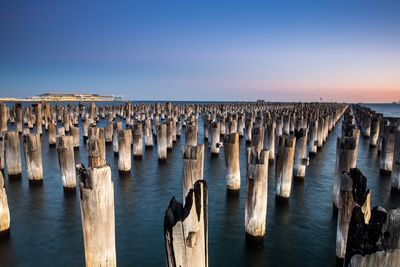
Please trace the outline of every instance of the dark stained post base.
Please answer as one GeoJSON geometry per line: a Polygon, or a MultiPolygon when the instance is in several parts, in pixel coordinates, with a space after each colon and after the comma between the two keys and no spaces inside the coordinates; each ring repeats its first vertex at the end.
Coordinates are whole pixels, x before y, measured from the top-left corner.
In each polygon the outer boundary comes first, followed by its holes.
{"type": "Polygon", "coordinates": [[[275,199],[276,203],[283,204],[288,204],[289,202],[289,198],[284,197],[276,195],[275,194],[275,199]]]}
{"type": "Polygon", "coordinates": [[[41,180],[29,180],[29,185],[32,186],[38,186],[43,184],[43,179],[39,179],[41,180]]]}
{"type": "Polygon", "coordinates": [[[152,146],[146,145],[145,148],[145,150],[150,150],[154,147],[152,146]]]}
{"type": "Polygon", "coordinates": [[[63,192],[67,194],[75,194],[76,192],[76,187],[63,187],[63,192]]]}
{"type": "Polygon", "coordinates": [[[211,152],[211,157],[215,158],[218,157],[219,157],[219,153],[215,153],[211,152]]]}
{"type": "Polygon", "coordinates": [[[294,175],[294,178],[298,181],[304,181],[304,176],[298,176],[294,175]]]}
{"type": "Polygon", "coordinates": [[[135,159],[140,159],[138,160],[142,159],[142,155],[133,155],[134,160],[135,159]]]}
{"type": "Polygon", "coordinates": [[[166,158],[160,159],[159,157],[158,162],[161,163],[166,163],[167,161],[167,159],[166,158]]]}
{"type": "Polygon", "coordinates": [[[264,237],[262,236],[253,236],[247,233],[245,233],[246,245],[247,247],[252,248],[262,248],[263,246],[264,237]]]}
{"type": "Polygon", "coordinates": [[[237,198],[240,194],[240,190],[235,190],[227,189],[227,196],[234,198],[237,198]]]}
{"type": "Polygon", "coordinates": [[[8,175],[9,180],[16,180],[14,181],[18,180],[21,180],[22,178],[22,174],[15,174],[13,175],[8,175]]]}
{"type": "Polygon", "coordinates": [[[9,227],[8,229],[1,231],[0,232],[0,240],[8,240],[10,238],[11,232],[9,227]]]}

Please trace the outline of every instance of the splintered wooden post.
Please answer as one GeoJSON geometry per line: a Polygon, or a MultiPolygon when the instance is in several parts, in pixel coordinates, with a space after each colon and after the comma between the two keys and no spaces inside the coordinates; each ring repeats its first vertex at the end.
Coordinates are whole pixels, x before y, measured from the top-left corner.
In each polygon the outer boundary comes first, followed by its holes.
{"type": "Polygon", "coordinates": [[[212,122],[211,127],[211,140],[210,144],[211,156],[216,157],[220,156],[219,155],[221,143],[220,145],[220,123],[218,122],[212,122]]]}
{"type": "Polygon", "coordinates": [[[290,195],[293,173],[293,168],[296,138],[293,136],[282,135],[278,137],[278,149],[275,169],[276,197],[279,199],[287,201],[289,199],[290,195]]]}
{"type": "Polygon", "coordinates": [[[207,185],[205,180],[199,180],[194,184],[194,188],[190,190],[186,197],[184,206],[173,197],[165,213],[164,222],[164,232],[166,251],[166,263],[168,267],[208,267],[208,204],[207,185]]]}
{"type": "Polygon", "coordinates": [[[88,139],[89,131],[89,121],[87,118],[83,121],[82,126],[82,130],[83,142],[86,143],[88,139]]]}
{"type": "Polygon", "coordinates": [[[400,208],[387,211],[383,208],[378,206],[373,208],[370,214],[370,218],[366,218],[362,207],[354,207],[352,212],[348,234],[348,239],[346,249],[345,266],[360,267],[387,267],[400,266],[400,251],[399,247],[400,241],[400,208]]]}
{"type": "Polygon", "coordinates": [[[167,150],[172,150],[173,146],[173,130],[174,132],[173,126],[173,122],[172,120],[168,120],[166,124],[167,126],[166,138],[167,140],[167,150]]]}
{"type": "Polygon", "coordinates": [[[23,143],[25,160],[29,182],[30,183],[43,183],[43,172],[42,159],[41,140],[40,133],[35,134],[27,134],[23,135],[23,143]]]}
{"type": "Polygon", "coordinates": [[[394,125],[389,125],[391,126],[384,126],[383,130],[382,139],[382,145],[380,161],[380,171],[384,173],[389,173],[392,171],[393,161],[394,150],[395,140],[395,133],[396,129],[394,125]]]}
{"type": "Polygon", "coordinates": [[[265,233],[267,209],[268,189],[268,158],[269,152],[266,150],[258,151],[253,147],[247,148],[247,163],[246,186],[245,224],[246,242],[249,246],[254,247],[262,246],[265,233]]]}
{"type": "Polygon", "coordinates": [[[255,146],[257,151],[261,151],[263,149],[264,139],[264,127],[254,127],[252,133],[252,135],[251,146],[255,146]]]}
{"type": "MultiPolygon", "coordinates": [[[[204,164],[204,145],[193,146],[189,145],[182,146],[183,158],[183,199],[185,200],[185,198],[197,180],[203,180],[204,164]]],[[[185,204],[184,200],[183,204],[185,204]]]]}
{"type": "Polygon", "coordinates": [[[225,153],[226,177],[227,191],[234,194],[239,193],[240,189],[240,173],[239,150],[239,137],[238,133],[231,133],[225,137],[224,149],[225,153]]]}
{"type": "Polygon", "coordinates": [[[113,126],[113,149],[114,155],[118,155],[119,148],[118,145],[118,134],[122,129],[122,122],[115,122],[113,126]]]}
{"type": "Polygon", "coordinates": [[[64,136],[65,134],[65,128],[63,127],[59,127],[61,128],[57,128],[57,136],[64,136]]]}
{"type": "Polygon", "coordinates": [[[196,125],[194,125],[190,124],[186,126],[185,139],[185,144],[187,145],[196,146],[197,144],[197,136],[198,130],[196,125]]]}
{"type": "Polygon", "coordinates": [[[42,134],[42,108],[40,103],[36,103],[38,104],[34,104],[34,110],[36,115],[35,119],[36,118],[35,124],[36,126],[36,133],[41,134],[42,134]]]}
{"type": "Polygon", "coordinates": [[[352,137],[341,137],[343,138],[337,137],[336,158],[336,162],[335,175],[333,183],[333,202],[335,208],[339,208],[340,182],[341,180],[341,175],[343,171],[349,172],[351,169],[356,167],[357,158],[356,143],[356,138],[352,137]]]}
{"type": "Polygon", "coordinates": [[[249,144],[251,143],[252,138],[253,120],[254,120],[253,116],[249,114],[249,115],[250,116],[246,117],[245,124],[245,135],[246,143],[249,144]]]}
{"type": "Polygon", "coordinates": [[[313,120],[310,122],[309,129],[309,133],[308,150],[309,156],[312,157],[316,155],[317,154],[318,136],[318,120],[313,120]]]}
{"type": "Polygon", "coordinates": [[[48,140],[49,146],[56,146],[57,131],[57,127],[55,123],[53,122],[49,122],[48,129],[48,140]]]}
{"type": "Polygon", "coordinates": [[[118,136],[118,145],[119,149],[118,156],[118,170],[121,172],[130,172],[131,168],[131,130],[127,129],[129,130],[123,130],[119,131],[118,136]]]}
{"type": "MultiPolygon", "coordinates": [[[[370,212],[370,192],[366,188],[367,184],[367,180],[357,168],[349,170],[351,172],[343,172],[341,176],[340,192],[339,207],[337,223],[336,248],[336,254],[337,258],[341,259],[345,258],[347,239],[349,226],[352,213],[354,207],[357,206],[362,207],[363,212],[367,214],[370,212]]],[[[369,221],[369,216],[367,216],[367,217],[369,221]]]]}
{"type": "Polygon", "coordinates": [[[0,134],[0,172],[3,172],[5,168],[5,136],[2,134],[0,134]]]}
{"type": "Polygon", "coordinates": [[[266,126],[265,141],[265,147],[269,152],[269,160],[272,161],[275,159],[275,122],[272,122],[266,126]]]}
{"type": "Polygon", "coordinates": [[[370,146],[374,147],[377,146],[379,137],[380,127],[380,116],[374,116],[371,120],[370,136],[369,141],[370,146]]]}
{"type": "Polygon", "coordinates": [[[105,142],[108,143],[112,143],[113,137],[113,125],[112,120],[110,123],[109,121],[106,127],[104,127],[105,142]]]}
{"type": "Polygon", "coordinates": [[[300,128],[299,130],[295,130],[296,141],[295,156],[293,174],[297,179],[302,180],[304,179],[306,170],[306,166],[308,166],[309,162],[307,147],[307,140],[308,132],[306,128],[300,128]]]}
{"type": "Polygon", "coordinates": [[[137,123],[135,123],[132,130],[133,138],[133,157],[136,159],[140,159],[142,158],[143,150],[143,128],[141,123],[139,122],[137,123]]]}
{"type": "Polygon", "coordinates": [[[6,163],[7,171],[9,179],[10,178],[21,178],[22,171],[21,162],[20,141],[18,132],[7,132],[6,135],[5,145],[6,163]]]}
{"type": "Polygon", "coordinates": [[[71,191],[75,192],[76,184],[76,175],[75,166],[74,151],[73,136],[58,136],[57,139],[57,147],[58,159],[61,175],[61,179],[64,191],[71,191]]]}
{"type": "Polygon", "coordinates": [[[80,143],[80,132],[78,127],[71,126],[70,129],[71,135],[73,138],[73,146],[75,149],[79,149],[80,143]]]}
{"type": "Polygon", "coordinates": [[[146,118],[144,125],[144,136],[145,146],[146,148],[150,148],[153,147],[153,138],[151,122],[149,118],[146,118]]]}
{"type": "Polygon", "coordinates": [[[92,139],[88,140],[88,165],[89,167],[106,165],[106,158],[105,143],[105,139],[98,138],[96,139],[92,139]]]}
{"type": "Polygon", "coordinates": [[[4,177],[2,172],[0,170],[0,239],[3,237],[8,236],[10,232],[10,215],[7,198],[6,191],[4,185],[4,177]]]}
{"type": "Polygon", "coordinates": [[[167,125],[166,123],[162,123],[158,126],[157,133],[157,148],[158,160],[161,162],[163,162],[167,160],[167,125]]]}
{"type": "Polygon", "coordinates": [[[98,267],[96,266],[112,267],[116,266],[115,226],[114,205],[114,189],[111,177],[111,168],[103,160],[103,164],[97,165],[87,168],[82,164],[77,165],[77,171],[79,178],[80,198],[81,216],[84,242],[85,256],[85,262],[87,267],[98,267]]]}
{"type": "Polygon", "coordinates": [[[391,177],[391,186],[392,190],[399,192],[400,192],[400,131],[396,131],[395,138],[395,142],[393,159],[393,163],[391,177]]]}

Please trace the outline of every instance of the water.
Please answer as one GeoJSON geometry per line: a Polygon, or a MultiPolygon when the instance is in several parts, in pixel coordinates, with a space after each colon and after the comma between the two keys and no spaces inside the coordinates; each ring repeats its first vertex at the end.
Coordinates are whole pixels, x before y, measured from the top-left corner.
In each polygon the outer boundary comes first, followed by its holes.
{"type": "MultiPolygon", "coordinates": [[[[270,164],[268,190],[267,230],[263,248],[253,250],[246,248],[244,228],[245,178],[245,139],[240,140],[241,175],[242,185],[240,195],[237,199],[228,198],[226,194],[224,157],[222,150],[219,158],[211,158],[207,148],[206,152],[204,176],[208,183],[209,193],[209,266],[308,266],[335,266],[336,218],[332,216],[332,181],[334,174],[336,137],[340,135],[340,122],[337,127],[331,132],[324,146],[310,162],[304,182],[293,181],[291,197],[288,205],[276,205],[274,195],[274,165],[270,164]]],[[[59,172],[56,149],[47,147],[47,132],[43,133],[42,143],[45,179],[43,186],[29,187],[25,166],[23,162],[23,176],[21,181],[9,181],[6,176],[6,187],[11,215],[11,238],[0,242],[0,266],[84,266],[84,253],[79,202],[79,191],[74,195],[64,195],[59,172]]],[[[168,164],[159,164],[157,160],[156,148],[144,151],[143,160],[133,159],[131,176],[120,178],[117,168],[117,161],[112,152],[112,146],[107,146],[107,160],[111,164],[115,193],[115,207],[117,262],[118,266],[165,266],[165,251],[163,233],[163,221],[164,213],[173,195],[182,201],[182,163],[181,146],[185,143],[183,134],[168,155],[168,164]]],[[[372,191],[371,206],[379,205],[389,209],[400,207],[400,196],[392,195],[390,189],[390,178],[379,174],[379,159],[376,149],[369,148],[368,140],[361,138],[357,165],[368,179],[368,186],[372,191]]],[[[76,161],[87,162],[87,151],[81,139],[81,148],[76,153],[76,161]]],[[[380,106],[379,112],[399,114],[399,106],[380,106]]],[[[200,122],[199,141],[203,142],[202,120],[200,122]]],[[[106,125],[103,120],[98,127],[106,125]]]]}

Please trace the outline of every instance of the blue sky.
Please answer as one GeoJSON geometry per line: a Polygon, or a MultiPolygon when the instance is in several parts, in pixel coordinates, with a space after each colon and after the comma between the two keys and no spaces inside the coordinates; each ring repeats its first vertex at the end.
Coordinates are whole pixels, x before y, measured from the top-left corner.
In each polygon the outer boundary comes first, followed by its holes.
{"type": "Polygon", "coordinates": [[[14,1],[0,2],[0,96],[24,97],[45,92],[87,92],[122,95],[132,100],[248,100],[263,99],[279,101],[314,101],[321,97],[325,100],[382,102],[400,100],[400,1],[192,1],[14,1]]]}

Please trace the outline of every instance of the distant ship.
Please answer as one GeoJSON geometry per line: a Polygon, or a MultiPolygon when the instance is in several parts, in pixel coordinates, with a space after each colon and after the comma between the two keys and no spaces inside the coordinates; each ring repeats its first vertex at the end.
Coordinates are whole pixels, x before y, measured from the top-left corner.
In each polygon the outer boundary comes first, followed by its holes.
{"type": "Polygon", "coordinates": [[[392,104],[400,104],[400,101],[396,102],[392,102],[392,104]]]}

